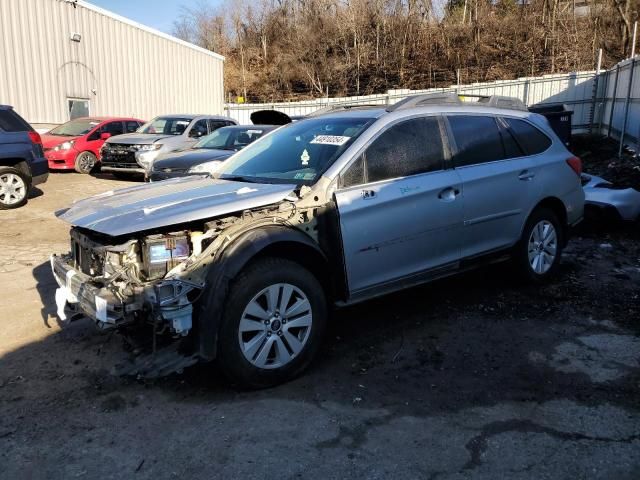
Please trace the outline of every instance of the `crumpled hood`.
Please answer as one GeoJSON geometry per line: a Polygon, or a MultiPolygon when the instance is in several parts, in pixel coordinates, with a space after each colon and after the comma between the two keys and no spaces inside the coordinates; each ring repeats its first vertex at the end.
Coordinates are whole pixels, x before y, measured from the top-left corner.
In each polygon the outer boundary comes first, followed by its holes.
{"type": "Polygon", "coordinates": [[[178,152],[171,152],[157,157],[153,164],[153,170],[161,170],[165,168],[171,168],[182,169],[186,168],[210,161],[217,160],[221,161],[227,159],[236,151],[212,149],[190,149],[178,152]]]}
{"type": "Polygon", "coordinates": [[[124,134],[109,138],[106,142],[110,144],[112,143],[121,144],[151,144],[163,139],[168,138],[178,137],[178,136],[158,134],[146,134],[133,133],[129,134],[124,134]]]}
{"type": "Polygon", "coordinates": [[[44,134],[41,136],[43,148],[48,149],[53,148],[63,143],[76,140],[81,136],[64,136],[44,134]]]}
{"type": "Polygon", "coordinates": [[[73,225],[113,236],[119,236],[152,229],[166,227],[187,222],[212,218],[248,209],[274,204],[281,201],[293,193],[293,185],[271,184],[263,184],[218,180],[203,176],[188,176],[165,181],[141,185],[103,193],[75,203],[69,209],[56,212],[57,217],[73,225]]]}

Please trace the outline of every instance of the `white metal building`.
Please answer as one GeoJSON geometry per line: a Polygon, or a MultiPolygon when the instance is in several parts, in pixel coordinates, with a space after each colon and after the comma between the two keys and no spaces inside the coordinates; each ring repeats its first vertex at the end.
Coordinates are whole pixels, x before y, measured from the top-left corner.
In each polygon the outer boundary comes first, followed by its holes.
{"type": "Polygon", "coordinates": [[[12,104],[22,116],[37,127],[63,123],[78,116],[130,116],[146,120],[158,115],[171,113],[224,114],[223,57],[217,54],[117,15],[81,0],[0,0],[0,104],[12,104]]]}

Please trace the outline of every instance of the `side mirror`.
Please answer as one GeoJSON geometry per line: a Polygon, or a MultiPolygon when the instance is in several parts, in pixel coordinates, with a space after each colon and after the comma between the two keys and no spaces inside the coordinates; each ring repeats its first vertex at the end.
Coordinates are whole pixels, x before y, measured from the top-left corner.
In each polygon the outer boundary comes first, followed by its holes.
{"type": "Polygon", "coordinates": [[[104,132],[100,134],[100,139],[105,140],[109,139],[112,135],[111,134],[107,132],[104,132]]]}

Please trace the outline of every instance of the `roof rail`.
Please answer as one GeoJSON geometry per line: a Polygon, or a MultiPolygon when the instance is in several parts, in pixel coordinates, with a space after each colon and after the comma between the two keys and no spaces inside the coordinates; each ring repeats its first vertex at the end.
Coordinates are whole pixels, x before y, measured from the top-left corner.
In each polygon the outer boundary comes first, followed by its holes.
{"type": "MultiPolygon", "coordinates": [[[[491,96],[476,96],[480,99],[476,102],[490,107],[510,109],[527,111],[528,110],[526,106],[523,101],[517,98],[513,97],[504,96],[496,95],[491,96]]],[[[474,95],[463,95],[466,96],[477,97],[474,95]]]]}
{"type": "Polygon", "coordinates": [[[407,97],[386,108],[386,112],[392,112],[397,110],[430,105],[440,105],[444,104],[453,105],[459,105],[463,103],[458,96],[458,94],[454,92],[443,92],[439,93],[420,94],[407,97]]]}
{"type": "Polygon", "coordinates": [[[491,96],[468,94],[453,92],[439,92],[437,93],[421,94],[409,96],[398,102],[388,107],[386,111],[391,112],[398,110],[431,105],[460,105],[471,106],[475,105],[518,110],[527,111],[527,107],[519,98],[495,95],[491,96]],[[462,100],[462,98],[477,98],[477,102],[467,102],[462,100]]]}
{"type": "Polygon", "coordinates": [[[306,117],[313,117],[341,110],[348,110],[360,108],[381,108],[385,105],[369,104],[350,103],[341,104],[329,105],[306,115],[306,117]]]}

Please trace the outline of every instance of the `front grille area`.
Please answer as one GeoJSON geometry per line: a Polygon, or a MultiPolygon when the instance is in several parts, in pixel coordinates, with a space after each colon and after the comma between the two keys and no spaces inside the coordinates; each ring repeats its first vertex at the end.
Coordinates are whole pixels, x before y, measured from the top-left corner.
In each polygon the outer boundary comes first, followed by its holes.
{"type": "Polygon", "coordinates": [[[94,276],[99,276],[103,274],[104,254],[96,252],[96,246],[100,246],[74,228],[71,232],[71,256],[73,267],[87,275],[94,276]]]}
{"type": "Polygon", "coordinates": [[[101,161],[103,166],[119,168],[140,168],[135,159],[135,151],[131,145],[123,144],[106,144],[103,148],[101,161]]]}
{"type": "Polygon", "coordinates": [[[94,276],[98,276],[102,274],[102,259],[88,248],[82,246],[77,240],[72,240],[72,257],[75,268],[87,275],[94,276]]]}

